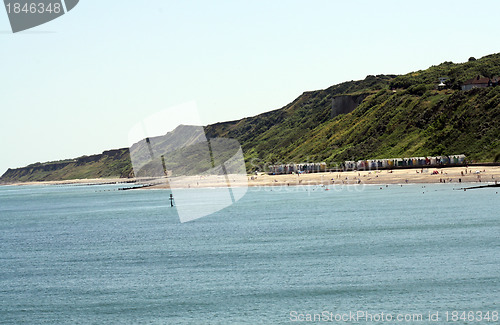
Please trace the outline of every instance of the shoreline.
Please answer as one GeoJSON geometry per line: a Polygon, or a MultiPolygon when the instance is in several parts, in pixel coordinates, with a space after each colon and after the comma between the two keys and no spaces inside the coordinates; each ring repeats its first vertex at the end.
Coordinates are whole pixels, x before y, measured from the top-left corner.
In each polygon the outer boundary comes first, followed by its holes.
{"type": "MultiPolygon", "coordinates": [[[[357,171],[337,172],[329,172],[313,174],[289,175],[278,175],[268,176],[269,180],[265,175],[263,182],[279,183],[286,185],[306,185],[309,183],[328,185],[335,185],[372,184],[376,185],[395,184],[421,184],[444,183],[473,183],[494,182],[500,180],[500,166],[474,166],[472,167],[457,167],[433,168],[396,169],[388,170],[357,171]]],[[[255,183],[262,182],[258,175],[256,180],[250,180],[249,185],[253,182],[255,183]]]]}
{"type": "Polygon", "coordinates": [[[255,175],[230,175],[226,178],[222,176],[191,176],[169,180],[165,179],[154,180],[148,179],[103,178],[95,179],[81,179],[58,181],[19,182],[0,184],[2,186],[57,185],[62,186],[69,185],[80,186],[103,185],[121,185],[125,187],[149,189],[168,189],[172,183],[177,188],[199,188],[226,187],[229,183],[232,187],[283,186],[318,185],[351,185],[362,184],[371,185],[451,183],[458,184],[483,184],[494,183],[500,180],[500,166],[466,166],[461,167],[425,168],[359,171],[325,172],[320,173],[298,174],[270,175],[262,173],[255,175]]]}

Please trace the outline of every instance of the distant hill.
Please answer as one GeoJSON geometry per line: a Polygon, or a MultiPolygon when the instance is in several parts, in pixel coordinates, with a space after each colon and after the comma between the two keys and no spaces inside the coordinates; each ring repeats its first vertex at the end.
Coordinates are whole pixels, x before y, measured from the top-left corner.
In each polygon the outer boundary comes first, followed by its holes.
{"type": "MultiPolygon", "coordinates": [[[[217,123],[204,127],[208,138],[224,137],[237,139],[241,143],[249,171],[260,169],[267,163],[308,162],[326,161],[329,166],[348,160],[436,155],[465,154],[471,161],[490,162],[500,158],[500,86],[474,89],[467,91],[460,90],[463,83],[478,76],[489,78],[500,76],[500,54],[494,54],[476,60],[472,58],[466,63],[456,64],[448,62],[419,71],[397,76],[393,75],[367,76],[364,80],[345,82],[322,90],[306,92],[282,108],[255,116],[235,121],[217,123]],[[438,89],[438,85],[444,77],[446,86],[438,89]]],[[[128,149],[119,149],[98,155],[59,162],[35,164],[22,168],[10,169],[0,178],[2,182],[105,177],[127,177],[133,175],[128,149]]],[[[180,137],[185,138],[189,129],[182,126],[171,133],[168,138],[175,142],[180,137]]],[[[199,135],[193,135],[193,142],[199,135]]]]}
{"type": "Polygon", "coordinates": [[[110,177],[122,177],[124,178],[133,176],[131,167],[129,149],[125,148],[122,149],[105,151],[101,154],[99,154],[60,161],[41,163],[35,163],[22,168],[8,169],[0,179],[0,181],[5,183],[14,182],[47,181],[78,179],[103,178],[110,177]]]}

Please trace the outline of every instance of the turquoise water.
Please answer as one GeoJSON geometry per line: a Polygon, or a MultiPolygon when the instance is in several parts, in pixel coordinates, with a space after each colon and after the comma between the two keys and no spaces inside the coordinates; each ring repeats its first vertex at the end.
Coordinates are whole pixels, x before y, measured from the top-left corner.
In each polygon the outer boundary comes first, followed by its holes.
{"type": "MultiPolygon", "coordinates": [[[[413,324],[437,324],[426,320],[429,312],[439,312],[439,324],[446,323],[446,312],[460,311],[490,313],[500,310],[500,195],[497,189],[458,191],[452,185],[426,185],[348,187],[326,191],[315,187],[279,188],[253,188],[237,203],[212,215],[187,223],[180,223],[175,208],[170,208],[167,190],[116,191],[117,186],[44,186],[0,187],[0,324],[265,324],[296,323],[310,315],[327,311],[338,315],[359,312],[397,315],[422,314],[424,319],[407,322],[413,324]]],[[[394,324],[398,322],[363,319],[335,323],[378,324],[394,324]]],[[[473,322],[458,319],[454,324],[500,324],[475,317],[473,322]]],[[[211,190],[190,190],[198,197],[210,196],[211,190]]]]}

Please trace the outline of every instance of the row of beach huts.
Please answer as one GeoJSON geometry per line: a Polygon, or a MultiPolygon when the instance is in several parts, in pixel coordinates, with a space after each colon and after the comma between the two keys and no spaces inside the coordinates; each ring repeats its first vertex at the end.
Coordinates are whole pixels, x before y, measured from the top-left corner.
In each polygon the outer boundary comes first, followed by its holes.
{"type": "Polygon", "coordinates": [[[369,160],[349,161],[345,161],[345,169],[350,170],[357,170],[370,169],[400,167],[430,167],[448,165],[462,165],[466,163],[466,156],[462,154],[458,155],[443,156],[429,157],[417,157],[403,158],[381,159],[369,160]]]}
{"type": "MultiPolygon", "coordinates": [[[[458,155],[443,156],[429,157],[419,157],[401,158],[379,159],[352,161],[345,161],[341,169],[344,170],[357,170],[380,169],[402,168],[421,167],[432,167],[464,165],[466,164],[466,156],[462,154],[458,155]]],[[[304,173],[309,173],[324,172],[328,171],[327,165],[324,161],[319,163],[302,163],[296,164],[294,163],[269,165],[269,174],[281,174],[304,173]]]]}
{"type": "Polygon", "coordinates": [[[327,165],[324,161],[320,163],[304,163],[294,164],[296,163],[283,164],[269,165],[269,173],[277,175],[278,174],[306,173],[327,172],[327,165]]]}

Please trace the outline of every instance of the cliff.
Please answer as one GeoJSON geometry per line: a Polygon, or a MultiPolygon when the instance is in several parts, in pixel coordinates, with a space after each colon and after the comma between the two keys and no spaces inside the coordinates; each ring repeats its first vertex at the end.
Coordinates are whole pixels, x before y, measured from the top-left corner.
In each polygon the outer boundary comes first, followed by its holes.
{"type": "Polygon", "coordinates": [[[362,94],[358,95],[340,95],[333,98],[332,103],[331,118],[335,117],[342,114],[347,114],[351,112],[361,104],[362,102],[369,94],[362,94]]]}
{"type": "Polygon", "coordinates": [[[0,179],[2,183],[17,182],[42,181],[64,180],[71,179],[82,179],[112,177],[130,177],[132,171],[128,147],[122,149],[104,151],[103,153],[89,156],[84,156],[74,159],[53,162],[41,163],[36,163],[22,168],[8,169],[0,179]]]}
{"type": "MultiPolygon", "coordinates": [[[[419,71],[397,76],[393,75],[368,76],[363,80],[345,82],[322,90],[305,92],[289,104],[279,109],[239,120],[217,123],[203,127],[207,138],[234,138],[241,144],[246,162],[247,171],[262,170],[270,163],[309,162],[325,161],[329,166],[348,160],[372,159],[437,155],[465,154],[469,159],[482,162],[492,162],[500,159],[500,86],[475,89],[468,91],[461,90],[462,83],[476,76],[500,76],[500,54],[493,54],[477,60],[459,64],[447,62],[419,71]],[[443,78],[447,79],[445,88],[437,86],[443,78]]],[[[127,177],[133,174],[128,149],[119,149],[92,156],[57,162],[31,165],[23,168],[10,169],[0,178],[1,182],[103,177],[127,177]]],[[[166,137],[149,139],[154,148],[156,141],[168,141],[174,146],[178,141],[196,143],[202,135],[193,133],[189,127],[181,126],[166,137]]],[[[139,156],[148,154],[137,146],[132,146],[132,150],[139,150],[139,156]]]]}

